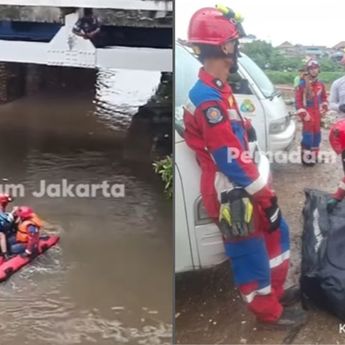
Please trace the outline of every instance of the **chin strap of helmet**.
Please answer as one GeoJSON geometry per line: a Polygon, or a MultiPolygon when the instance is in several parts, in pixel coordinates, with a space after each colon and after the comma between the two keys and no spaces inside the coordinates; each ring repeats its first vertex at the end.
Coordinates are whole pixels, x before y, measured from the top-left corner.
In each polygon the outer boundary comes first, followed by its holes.
{"type": "Polygon", "coordinates": [[[231,53],[224,53],[225,56],[233,59],[237,59],[240,55],[239,47],[239,43],[237,39],[235,42],[234,49],[235,50],[231,53]]]}

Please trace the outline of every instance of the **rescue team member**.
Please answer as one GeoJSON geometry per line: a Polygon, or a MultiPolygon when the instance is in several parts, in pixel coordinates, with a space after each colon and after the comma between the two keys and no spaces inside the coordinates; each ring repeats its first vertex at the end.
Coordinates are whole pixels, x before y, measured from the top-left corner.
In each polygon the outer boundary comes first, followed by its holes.
{"type": "MultiPolygon", "coordinates": [[[[342,157],[342,161],[344,173],[345,173],[345,120],[340,120],[333,125],[330,131],[329,139],[331,146],[336,153],[342,157]]],[[[327,207],[328,212],[332,212],[339,202],[344,199],[345,195],[345,176],[340,183],[338,188],[336,192],[332,196],[330,200],[328,200],[327,207]]]]}
{"type": "Polygon", "coordinates": [[[73,33],[86,39],[91,39],[95,38],[96,35],[100,33],[101,27],[99,19],[95,16],[93,14],[93,10],[90,8],[86,8],[84,11],[84,16],[78,20],[73,29],[73,33]]]}
{"type": "Polygon", "coordinates": [[[321,132],[320,128],[321,124],[321,117],[328,111],[327,96],[324,84],[318,80],[320,69],[318,62],[312,59],[306,63],[306,68],[308,75],[301,79],[300,83],[295,92],[295,101],[297,112],[303,122],[303,126],[301,148],[301,159],[304,166],[312,166],[316,164],[318,160],[319,147],[321,142],[321,132]]]}
{"type": "Polygon", "coordinates": [[[201,192],[204,204],[210,217],[218,224],[223,234],[226,253],[230,257],[236,284],[249,308],[256,316],[258,321],[279,326],[296,326],[304,323],[305,315],[301,308],[282,307],[298,301],[299,293],[298,289],[290,289],[284,294],[284,286],[289,264],[289,239],[288,226],[282,218],[275,193],[260,175],[257,167],[251,159],[244,159],[241,154],[248,151],[248,139],[255,140],[255,132],[249,121],[242,118],[227,80],[231,72],[237,71],[238,39],[244,33],[241,25],[232,11],[226,8],[202,8],[193,15],[189,24],[188,41],[203,65],[199,73],[199,79],[189,93],[189,99],[184,109],[185,139],[190,148],[195,151],[197,160],[202,170],[201,185],[201,192]],[[235,151],[239,154],[237,159],[228,154],[235,151]]]}
{"type": "Polygon", "coordinates": [[[12,236],[9,240],[11,247],[11,253],[15,254],[19,254],[23,253],[24,256],[28,256],[35,255],[38,249],[39,237],[40,229],[42,226],[43,222],[34,212],[30,207],[23,206],[16,209],[15,213],[15,217],[17,224],[17,230],[16,235],[12,236]]]}
{"type": "MultiPolygon", "coordinates": [[[[330,91],[330,109],[336,111],[340,113],[340,117],[344,118],[345,116],[345,76],[343,76],[333,82],[330,91]]],[[[345,66],[345,55],[344,55],[340,62],[341,64],[345,66]]]]}
{"type": "Polygon", "coordinates": [[[7,260],[9,256],[7,246],[8,235],[13,227],[13,222],[14,218],[12,213],[6,213],[6,208],[9,203],[13,201],[13,199],[10,195],[6,194],[0,194],[0,242],[1,254],[4,259],[7,260]]]}

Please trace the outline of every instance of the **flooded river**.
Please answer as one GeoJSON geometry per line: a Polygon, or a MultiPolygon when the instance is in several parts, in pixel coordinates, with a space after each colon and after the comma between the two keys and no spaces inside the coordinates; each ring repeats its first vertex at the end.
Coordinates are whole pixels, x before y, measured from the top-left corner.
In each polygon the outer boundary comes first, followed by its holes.
{"type": "Polygon", "coordinates": [[[74,92],[56,92],[42,93],[0,106],[0,178],[4,183],[25,184],[25,195],[14,203],[31,205],[61,238],[59,246],[50,250],[44,255],[0,285],[0,324],[2,345],[16,345],[123,344],[163,344],[170,343],[172,310],[172,207],[163,194],[160,179],[153,173],[150,158],[127,161],[124,157],[126,131],[132,116],[157,90],[161,73],[104,71],[100,73],[96,100],[93,94],[74,92]],[[106,180],[111,184],[125,184],[125,198],[108,198],[102,195],[92,198],[53,198],[46,196],[36,199],[31,193],[38,190],[40,182],[59,184],[63,178],[70,183],[96,184],[106,180]]]}

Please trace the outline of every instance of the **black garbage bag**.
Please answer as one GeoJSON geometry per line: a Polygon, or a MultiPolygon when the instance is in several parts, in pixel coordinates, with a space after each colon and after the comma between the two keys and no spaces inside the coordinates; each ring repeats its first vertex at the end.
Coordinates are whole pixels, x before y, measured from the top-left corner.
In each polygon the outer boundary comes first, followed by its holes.
{"type": "Polygon", "coordinates": [[[305,305],[313,304],[318,307],[333,313],[341,319],[345,321],[345,202],[339,203],[332,213],[329,214],[326,209],[327,201],[330,197],[328,193],[309,189],[305,190],[306,200],[303,212],[304,220],[304,227],[302,239],[302,264],[300,281],[303,301],[305,305]]]}

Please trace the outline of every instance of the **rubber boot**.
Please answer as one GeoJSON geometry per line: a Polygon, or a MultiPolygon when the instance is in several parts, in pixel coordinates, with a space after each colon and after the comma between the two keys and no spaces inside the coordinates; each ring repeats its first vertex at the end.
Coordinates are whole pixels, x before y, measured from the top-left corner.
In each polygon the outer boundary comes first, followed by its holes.
{"type": "Polygon", "coordinates": [[[292,286],[284,291],[284,293],[281,299],[280,298],[280,303],[284,306],[282,307],[287,307],[297,303],[301,301],[301,292],[299,288],[294,286],[292,286]]]}
{"type": "Polygon", "coordinates": [[[283,309],[282,315],[280,317],[276,322],[272,323],[264,322],[260,321],[260,328],[273,330],[276,329],[286,330],[299,328],[305,324],[307,320],[306,315],[302,308],[296,308],[288,307],[283,309]]]}
{"type": "Polygon", "coordinates": [[[278,327],[287,328],[296,328],[301,326],[305,324],[307,319],[306,318],[306,314],[302,308],[299,308],[285,307],[282,314],[278,321],[274,324],[278,327]]]}

